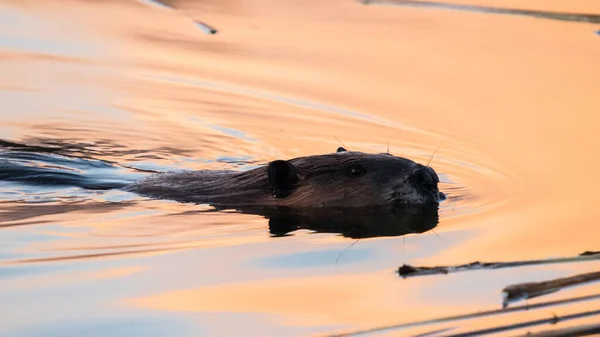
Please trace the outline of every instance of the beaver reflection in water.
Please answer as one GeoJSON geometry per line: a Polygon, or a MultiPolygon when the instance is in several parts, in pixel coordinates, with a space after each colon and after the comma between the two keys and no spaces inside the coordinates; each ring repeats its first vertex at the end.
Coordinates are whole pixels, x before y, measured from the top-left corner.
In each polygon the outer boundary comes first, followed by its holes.
{"type": "Polygon", "coordinates": [[[129,191],[143,196],[184,202],[205,203],[215,206],[233,207],[248,206],[280,206],[296,208],[330,207],[353,208],[379,206],[436,204],[446,197],[438,189],[439,180],[435,171],[430,167],[422,165],[408,159],[387,154],[371,154],[347,151],[340,147],[336,153],[301,157],[288,160],[276,160],[265,166],[246,171],[185,171],[153,174],[124,188],[129,191]]]}
{"type": "Polygon", "coordinates": [[[268,220],[269,231],[272,236],[288,236],[299,230],[308,230],[319,233],[338,233],[345,237],[359,239],[377,237],[391,237],[423,233],[433,229],[438,225],[439,218],[438,211],[439,204],[423,204],[419,205],[409,205],[379,206],[360,208],[319,208],[303,209],[279,207],[273,208],[264,207],[238,208],[241,213],[261,215],[268,220]]]}

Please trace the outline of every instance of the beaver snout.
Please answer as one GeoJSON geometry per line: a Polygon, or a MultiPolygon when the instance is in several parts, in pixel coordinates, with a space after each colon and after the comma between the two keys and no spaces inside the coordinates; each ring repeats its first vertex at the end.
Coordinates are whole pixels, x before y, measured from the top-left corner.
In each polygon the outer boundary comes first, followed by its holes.
{"type": "Polygon", "coordinates": [[[440,181],[435,171],[430,167],[425,166],[418,164],[417,165],[411,174],[409,178],[410,182],[416,187],[421,187],[430,190],[437,190],[437,183],[440,181]]]}
{"type": "Polygon", "coordinates": [[[439,177],[433,168],[419,164],[418,163],[409,177],[409,180],[415,188],[420,189],[428,194],[432,193],[432,197],[438,201],[442,201],[446,199],[446,195],[438,190],[439,177]]]}

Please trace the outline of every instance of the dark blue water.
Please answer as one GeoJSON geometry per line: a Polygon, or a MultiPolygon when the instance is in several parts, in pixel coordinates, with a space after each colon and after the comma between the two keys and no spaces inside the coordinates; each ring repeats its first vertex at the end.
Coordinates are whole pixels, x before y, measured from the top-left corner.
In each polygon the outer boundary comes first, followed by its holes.
{"type": "Polygon", "coordinates": [[[0,181],[16,182],[41,187],[77,187],[94,190],[118,189],[140,178],[145,173],[94,159],[72,158],[58,155],[9,151],[0,152],[0,181]]]}
{"type": "Polygon", "coordinates": [[[0,145],[0,199],[7,200],[20,200],[19,195],[37,195],[36,201],[51,201],[53,197],[62,197],[73,193],[68,192],[72,191],[76,194],[84,197],[85,193],[117,190],[155,171],[137,168],[117,163],[97,159],[84,155],[83,151],[77,154],[73,154],[73,148],[65,148],[32,146],[3,142],[0,145]]]}

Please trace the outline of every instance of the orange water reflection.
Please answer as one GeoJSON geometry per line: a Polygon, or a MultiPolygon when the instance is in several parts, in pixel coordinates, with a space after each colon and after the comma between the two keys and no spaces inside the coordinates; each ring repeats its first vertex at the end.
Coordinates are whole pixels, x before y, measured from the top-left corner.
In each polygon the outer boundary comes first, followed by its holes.
{"type": "MultiPolygon", "coordinates": [[[[363,6],[354,1],[176,1],[180,12],[156,9],[139,1],[89,1],[63,0],[61,5],[30,1],[0,1],[0,12],[21,21],[18,29],[3,30],[0,39],[0,93],[4,108],[0,113],[0,138],[34,143],[55,142],[85,146],[98,158],[147,167],[218,168],[252,165],[274,159],[334,151],[340,140],[348,148],[373,152],[390,151],[426,163],[437,146],[441,145],[431,164],[450,179],[444,188],[457,188],[456,199],[442,206],[441,221],[433,234],[359,241],[337,268],[331,263],[352,241],[333,235],[312,235],[302,231],[289,238],[270,239],[265,219],[251,215],[201,213],[202,207],[134,198],[108,204],[102,195],[90,195],[85,202],[70,203],[67,199],[45,205],[2,203],[1,235],[15,247],[14,256],[0,255],[2,266],[84,264],[107,260],[132,263],[118,268],[103,266],[99,273],[113,271],[137,286],[153,284],[137,295],[116,294],[110,304],[93,302],[105,314],[120,306],[156,312],[207,314],[258,314],[268,316],[242,325],[268,333],[270,325],[323,327],[322,331],[376,326],[479,310],[500,304],[499,290],[507,284],[564,276],[597,268],[597,263],[400,280],[392,271],[400,264],[454,264],[474,261],[533,259],[598,250],[598,182],[596,178],[599,114],[600,43],[592,25],[479,14],[381,6],[363,6]],[[195,28],[190,18],[200,19],[220,29],[217,35],[205,35],[195,28]],[[52,238],[18,244],[21,236],[52,238]],[[145,273],[150,273],[165,282],[155,285],[145,273]],[[299,265],[287,265],[292,256],[300,259],[299,265]]],[[[501,6],[599,12],[598,1],[581,0],[573,2],[508,1],[501,6]]],[[[598,290],[597,285],[565,291],[548,297],[566,297],[598,290]]],[[[50,279],[53,286],[86,279],[88,273],[50,279]]],[[[6,289],[39,288],[42,281],[14,282],[6,289]]],[[[501,324],[504,318],[490,318],[469,328],[501,324]]],[[[101,282],[83,292],[91,294],[106,291],[101,282]]],[[[591,309],[593,304],[580,304],[563,312],[591,309]]],[[[222,336],[230,333],[223,324],[212,328],[222,336]]],[[[527,314],[513,318],[519,320],[539,314],[527,314]]],[[[483,4],[498,5],[495,1],[478,1],[483,4]]]]}

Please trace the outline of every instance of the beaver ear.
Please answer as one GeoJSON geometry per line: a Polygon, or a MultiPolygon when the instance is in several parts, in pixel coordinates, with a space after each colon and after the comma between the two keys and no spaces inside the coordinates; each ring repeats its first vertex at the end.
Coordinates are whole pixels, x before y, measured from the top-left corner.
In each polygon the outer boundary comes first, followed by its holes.
{"type": "Polygon", "coordinates": [[[275,197],[280,198],[287,197],[292,191],[295,185],[299,180],[296,169],[290,162],[283,160],[276,160],[268,164],[267,172],[269,185],[274,190],[275,197]]]}
{"type": "Polygon", "coordinates": [[[338,147],[337,151],[336,151],[337,153],[342,152],[347,152],[347,151],[346,149],[342,147],[338,147]]]}

